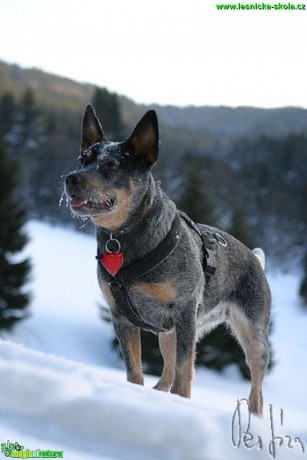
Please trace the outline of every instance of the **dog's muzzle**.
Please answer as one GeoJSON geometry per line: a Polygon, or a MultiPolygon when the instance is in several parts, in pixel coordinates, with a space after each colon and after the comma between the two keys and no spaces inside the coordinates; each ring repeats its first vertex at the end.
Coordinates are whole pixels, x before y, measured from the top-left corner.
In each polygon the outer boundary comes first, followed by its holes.
{"type": "Polygon", "coordinates": [[[71,210],[76,214],[80,216],[95,216],[112,211],[116,205],[116,200],[115,196],[110,196],[102,193],[97,195],[96,197],[91,195],[89,198],[87,191],[86,193],[85,181],[81,174],[74,172],[67,175],[65,182],[65,190],[71,210]]]}

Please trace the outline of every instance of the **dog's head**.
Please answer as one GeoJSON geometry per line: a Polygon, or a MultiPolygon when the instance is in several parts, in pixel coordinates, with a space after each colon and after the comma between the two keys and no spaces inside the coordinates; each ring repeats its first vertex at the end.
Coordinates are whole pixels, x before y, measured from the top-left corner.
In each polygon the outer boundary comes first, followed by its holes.
{"type": "Polygon", "coordinates": [[[158,158],[159,142],[158,123],[155,111],[151,110],[146,113],[136,126],[132,134],[125,142],[111,142],[106,138],[98,118],[92,105],[88,105],[85,111],[82,124],[81,143],[79,161],[79,168],[66,176],[65,183],[65,190],[70,207],[73,213],[81,217],[90,217],[94,224],[114,232],[119,229],[126,223],[142,202],[149,186],[150,171],[158,158]]]}

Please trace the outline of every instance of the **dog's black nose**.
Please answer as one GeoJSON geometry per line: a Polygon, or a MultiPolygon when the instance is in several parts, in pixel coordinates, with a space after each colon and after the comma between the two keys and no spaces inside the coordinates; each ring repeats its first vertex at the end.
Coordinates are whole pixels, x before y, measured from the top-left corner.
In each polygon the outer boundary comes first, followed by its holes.
{"type": "Polygon", "coordinates": [[[72,173],[66,177],[66,185],[67,187],[72,186],[76,186],[81,182],[81,178],[80,175],[72,173]]]}

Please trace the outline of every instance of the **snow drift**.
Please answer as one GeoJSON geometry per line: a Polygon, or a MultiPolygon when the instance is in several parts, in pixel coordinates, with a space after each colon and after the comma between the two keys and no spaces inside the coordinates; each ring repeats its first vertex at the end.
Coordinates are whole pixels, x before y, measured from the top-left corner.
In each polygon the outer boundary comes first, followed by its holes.
{"type": "Polygon", "coordinates": [[[122,363],[111,347],[112,327],[100,320],[97,304],[102,302],[96,281],[95,240],[91,237],[37,223],[31,223],[29,230],[32,240],[28,248],[34,267],[31,289],[34,294],[31,317],[18,325],[12,334],[5,334],[6,340],[0,341],[0,445],[8,441],[17,442],[32,450],[41,449],[61,450],[67,460],[142,459],[207,460],[272,458],[272,425],[277,438],[275,456],[279,459],[305,458],[307,447],[307,409],[306,386],[307,315],[300,307],[297,295],[298,278],[294,275],[271,275],[270,282],[273,293],[273,330],[272,339],[276,362],[273,371],[266,377],[264,385],[264,420],[252,418],[250,428],[243,404],[240,423],[236,412],[237,400],[249,396],[249,382],[243,382],[231,367],[223,375],[203,369],[196,372],[191,400],[151,390],[157,379],[146,375],[146,387],[141,387],[127,383],[122,363]],[[252,432],[253,440],[245,443],[239,430],[252,432]]]}

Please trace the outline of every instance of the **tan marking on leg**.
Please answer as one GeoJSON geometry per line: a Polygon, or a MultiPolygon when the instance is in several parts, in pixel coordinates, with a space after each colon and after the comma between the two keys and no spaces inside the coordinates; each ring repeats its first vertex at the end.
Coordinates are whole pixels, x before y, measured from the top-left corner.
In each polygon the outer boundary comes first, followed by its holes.
{"type": "Polygon", "coordinates": [[[115,231],[123,226],[127,221],[133,210],[133,196],[137,189],[136,183],[132,180],[129,181],[129,190],[119,189],[113,189],[109,188],[105,190],[105,194],[111,196],[115,196],[116,198],[117,204],[114,210],[105,214],[101,214],[100,216],[91,218],[94,225],[104,228],[111,232],[115,231]]]}
{"type": "Polygon", "coordinates": [[[133,289],[134,291],[154,298],[159,301],[163,303],[169,304],[174,302],[176,297],[176,288],[175,281],[171,280],[171,281],[162,282],[158,283],[152,282],[139,282],[134,284],[133,289]]]}
{"type": "Polygon", "coordinates": [[[177,394],[183,397],[190,398],[191,396],[191,392],[192,382],[194,375],[194,356],[190,356],[186,361],[179,366],[176,367],[176,374],[174,383],[171,389],[171,393],[177,394]]]}
{"type": "Polygon", "coordinates": [[[172,332],[166,333],[159,333],[159,345],[161,353],[163,357],[164,363],[162,375],[157,383],[153,388],[158,390],[168,392],[172,386],[175,378],[176,358],[176,332],[174,328],[172,332]]]}
{"type": "Polygon", "coordinates": [[[259,365],[259,354],[252,353],[247,358],[247,362],[251,372],[251,379],[252,383],[249,398],[249,411],[257,415],[262,416],[263,414],[263,402],[262,387],[262,383],[264,375],[259,365]]]}
{"type": "Polygon", "coordinates": [[[115,302],[114,298],[110,289],[109,283],[108,283],[104,281],[99,281],[99,284],[105,298],[109,307],[112,309],[113,309],[115,305],[115,302]]]}
{"type": "Polygon", "coordinates": [[[246,361],[251,373],[251,389],[249,397],[249,411],[260,416],[261,416],[263,411],[263,407],[262,384],[264,376],[264,372],[262,358],[262,353],[260,340],[257,337],[256,331],[251,323],[247,318],[243,312],[236,307],[231,309],[230,320],[230,324],[235,334],[245,353],[246,361]]]}
{"type": "Polygon", "coordinates": [[[139,328],[133,331],[135,332],[129,334],[125,341],[126,351],[129,355],[130,359],[129,358],[130,365],[128,370],[127,368],[127,380],[132,383],[143,385],[144,383],[144,377],[142,372],[141,349],[141,343],[140,330],[139,328]]]}

